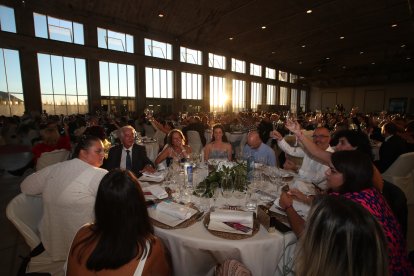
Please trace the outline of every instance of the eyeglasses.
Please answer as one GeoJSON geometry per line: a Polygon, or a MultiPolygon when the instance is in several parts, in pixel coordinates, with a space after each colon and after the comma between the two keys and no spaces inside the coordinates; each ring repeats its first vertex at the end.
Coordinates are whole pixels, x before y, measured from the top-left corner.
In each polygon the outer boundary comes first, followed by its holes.
{"type": "Polygon", "coordinates": [[[330,136],[326,135],[312,135],[312,138],[327,138],[330,136]]]}

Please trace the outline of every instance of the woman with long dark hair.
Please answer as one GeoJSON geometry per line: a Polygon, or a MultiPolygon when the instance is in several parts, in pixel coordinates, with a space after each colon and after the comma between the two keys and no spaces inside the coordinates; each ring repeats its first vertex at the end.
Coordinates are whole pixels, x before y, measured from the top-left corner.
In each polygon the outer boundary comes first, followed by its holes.
{"type": "MultiPolygon", "coordinates": [[[[372,181],[373,167],[369,156],[359,151],[349,151],[345,150],[333,153],[331,157],[332,163],[326,173],[327,179],[328,192],[332,195],[346,198],[357,203],[369,211],[377,220],[382,227],[387,240],[388,249],[389,265],[390,275],[413,275],[414,271],[408,260],[405,239],[400,225],[385,199],[374,187],[372,181]]],[[[279,204],[285,210],[292,227],[297,235],[300,236],[303,230],[305,224],[303,219],[299,216],[293,206],[293,199],[289,192],[283,192],[279,204]]]]}
{"type": "Polygon", "coordinates": [[[223,126],[221,124],[217,124],[213,126],[212,137],[211,142],[206,145],[204,149],[204,158],[205,160],[212,159],[224,159],[231,160],[232,154],[232,147],[230,143],[228,143],[223,126]]]}
{"type": "Polygon", "coordinates": [[[171,275],[171,268],[163,244],[153,233],[153,228],[148,214],[144,196],[136,178],[131,172],[117,169],[105,175],[100,184],[98,189],[95,206],[95,222],[84,226],[78,232],[72,244],[68,259],[67,275],[171,275]]]}

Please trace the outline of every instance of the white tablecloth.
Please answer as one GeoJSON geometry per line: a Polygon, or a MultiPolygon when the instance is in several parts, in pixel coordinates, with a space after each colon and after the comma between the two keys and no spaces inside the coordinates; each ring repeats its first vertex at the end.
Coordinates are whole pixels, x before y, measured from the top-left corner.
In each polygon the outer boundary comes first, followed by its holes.
{"type": "Polygon", "coordinates": [[[198,222],[189,227],[182,229],[168,230],[155,227],[155,234],[161,238],[170,251],[172,256],[174,275],[178,275],[183,276],[187,275],[196,276],[214,275],[214,267],[228,258],[237,259],[246,265],[251,271],[253,275],[283,275],[277,265],[281,266],[292,256],[284,256],[285,247],[296,240],[295,235],[291,232],[284,234],[277,231],[273,233],[268,233],[266,229],[262,226],[257,234],[253,237],[242,240],[227,240],[210,234],[202,222],[198,222]]]}

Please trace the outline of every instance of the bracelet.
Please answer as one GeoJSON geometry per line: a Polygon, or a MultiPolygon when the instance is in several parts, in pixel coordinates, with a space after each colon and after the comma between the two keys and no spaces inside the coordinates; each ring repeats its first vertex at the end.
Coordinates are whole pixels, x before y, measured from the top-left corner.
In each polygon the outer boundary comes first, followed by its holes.
{"type": "Polygon", "coordinates": [[[285,213],[289,208],[293,208],[293,207],[292,203],[291,205],[289,205],[286,207],[284,209],[285,213]]]}

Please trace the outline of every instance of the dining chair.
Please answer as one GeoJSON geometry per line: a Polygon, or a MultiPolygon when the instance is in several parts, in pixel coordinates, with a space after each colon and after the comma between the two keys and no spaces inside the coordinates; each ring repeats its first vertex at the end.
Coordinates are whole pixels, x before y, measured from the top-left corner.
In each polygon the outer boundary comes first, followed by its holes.
{"type": "Polygon", "coordinates": [[[36,165],[36,171],[38,171],[46,167],[63,161],[68,160],[69,157],[71,152],[65,149],[60,149],[49,152],[46,152],[42,153],[40,157],[38,159],[36,165]]]}
{"type": "Polygon", "coordinates": [[[186,134],[187,135],[188,143],[192,149],[193,153],[200,153],[203,147],[199,133],[197,131],[189,130],[188,130],[186,134]]]}
{"type": "MultiPolygon", "coordinates": [[[[38,226],[43,214],[42,198],[35,196],[29,196],[22,193],[12,199],[6,208],[6,216],[12,223],[23,237],[25,241],[29,246],[31,251],[37,247],[41,243],[40,236],[38,229],[38,226]]],[[[40,254],[31,258],[27,266],[26,273],[31,273],[38,272],[49,273],[52,275],[63,275],[64,273],[63,269],[64,261],[53,261],[50,255],[45,250],[40,254]]]]}
{"type": "Polygon", "coordinates": [[[413,171],[414,169],[414,152],[411,152],[400,155],[392,164],[382,175],[384,179],[388,181],[393,183],[393,181],[392,177],[396,176],[397,177],[402,177],[407,175],[413,171]]]}

